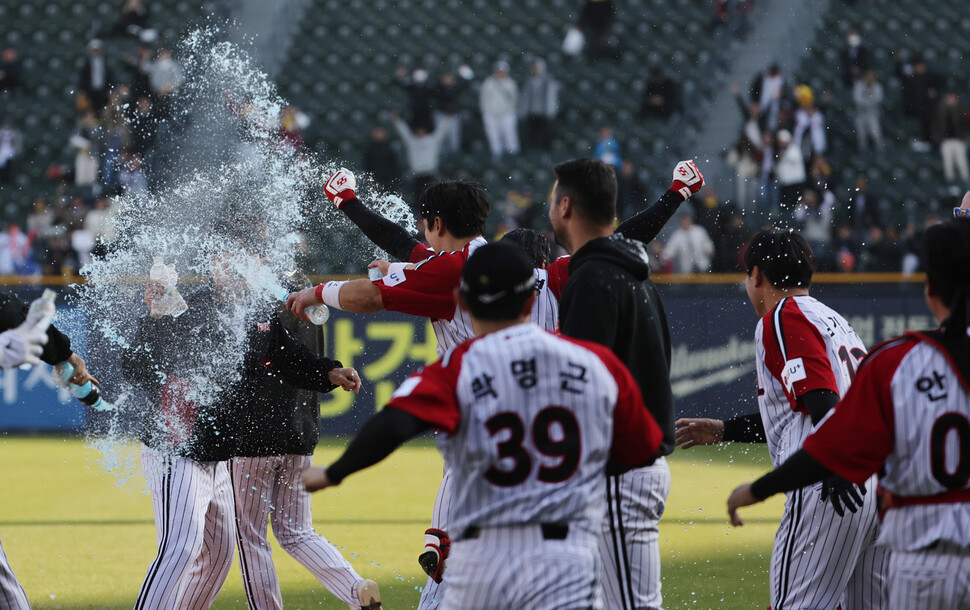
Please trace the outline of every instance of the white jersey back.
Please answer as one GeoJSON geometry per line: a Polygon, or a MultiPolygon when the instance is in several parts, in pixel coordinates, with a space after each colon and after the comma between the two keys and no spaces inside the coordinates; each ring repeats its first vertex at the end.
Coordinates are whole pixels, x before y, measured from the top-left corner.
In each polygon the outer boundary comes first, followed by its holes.
{"type": "Polygon", "coordinates": [[[456,390],[462,423],[454,435],[441,435],[438,442],[453,473],[454,492],[450,512],[451,526],[457,535],[470,525],[482,527],[529,523],[569,523],[593,532],[600,526],[605,505],[604,468],[610,453],[613,431],[613,411],[619,391],[616,379],[594,352],[530,325],[519,325],[474,342],[462,359],[456,390]]]}
{"type": "Polygon", "coordinates": [[[558,298],[553,292],[549,279],[549,272],[545,269],[534,269],[536,279],[537,297],[533,307],[531,321],[542,329],[555,333],[558,329],[559,306],[558,298]]]}
{"type": "Polygon", "coordinates": [[[778,466],[799,449],[813,427],[810,416],[798,406],[798,398],[813,390],[830,390],[842,397],[852,381],[858,364],[866,354],[865,344],[841,315],[808,295],[785,298],[760,320],[755,331],[757,362],[758,402],[765,428],[768,446],[773,465],[778,466]]]}

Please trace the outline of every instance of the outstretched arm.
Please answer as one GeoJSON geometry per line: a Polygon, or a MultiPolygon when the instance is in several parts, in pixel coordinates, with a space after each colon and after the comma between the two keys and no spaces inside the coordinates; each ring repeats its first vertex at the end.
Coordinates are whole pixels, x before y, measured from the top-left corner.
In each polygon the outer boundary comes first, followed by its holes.
{"type": "Polygon", "coordinates": [[[653,205],[620,224],[615,232],[621,234],[625,237],[647,243],[654,239],[677,210],[680,204],[699,191],[705,185],[703,176],[693,161],[680,161],[674,169],[672,185],[653,205]]]}
{"type": "Polygon", "coordinates": [[[758,503],[777,493],[795,490],[820,481],[833,474],[802,449],[794,454],[779,467],[763,476],[754,482],[741,485],[734,490],[728,500],[728,511],[733,525],[740,526],[744,523],[737,514],[737,510],[742,507],[758,503]]]}

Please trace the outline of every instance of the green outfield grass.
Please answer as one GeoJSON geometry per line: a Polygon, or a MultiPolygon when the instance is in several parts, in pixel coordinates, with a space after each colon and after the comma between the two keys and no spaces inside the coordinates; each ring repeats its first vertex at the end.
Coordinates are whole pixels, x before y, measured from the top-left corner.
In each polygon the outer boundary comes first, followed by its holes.
{"type": "MultiPolygon", "coordinates": [[[[156,547],[151,502],[138,469],[136,445],[121,448],[122,464],[129,467],[127,483],[102,469],[99,452],[76,439],[0,437],[0,490],[0,537],[13,567],[35,608],[131,608],[156,547]]],[[[780,498],[744,512],[748,525],[740,529],[729,528],[724,507],[729,490],[769,467],[764,448],[737,447],[679,450],[670,459],[674,482],[661,529],[665,608],[764,608],[768,602],[766,574],[772,539],[782,511],[780,498]]],[[[425,580],[416,561],[441,473],[441,458],[428,441],[406,445],[379,466],[349,478],[341,487],[316,494],[313,509],[316,528],[339,548],[361,574],[379,581],[386,609],[414,608],[425,580]]],[[[301,565],[275,546],[275,556],[286,608],[343,608],[301,565]]],[[[243,608],[245,604],[238,568],[235,564],[214,608],[243,608]]],[[[314,460],[323,464],[336,458],[344,442],[330,440],[320,445],[314,460]]]]}

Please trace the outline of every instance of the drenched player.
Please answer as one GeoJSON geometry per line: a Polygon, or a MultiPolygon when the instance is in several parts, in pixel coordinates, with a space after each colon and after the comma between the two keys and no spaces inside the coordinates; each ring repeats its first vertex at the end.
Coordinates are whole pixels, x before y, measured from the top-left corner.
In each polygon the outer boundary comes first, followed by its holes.
{"type": "MultiPolygon", "coordinates": [[[[816,263],[810,247],[801,235],[785,231],[762,231],[753,238],[744,254],[747,276],[745,284],[749,298],[760,318],[755,331],[759,413],[727,420],[685,418],[677,420],[677,444],[684,447],[732,441],[767,442],[772,462],[778,466],[802,446],[802,442],[848,390],[866,350],[863,341],[841,315],[808,295],[816,263]]],[[[818,485],[794,490],[787,497],[784,515],[776,535],[770,565],[771,604],[773,608],[832,608],[839,604],[844,610],[884,608],[883,589],[889,556],[885,549],[875,544],[878,530],[874,477],[857,481],[859,487],[834,474],[818,485]]]]}
{"type": "Polygon", "coordinates": [[[450,518],[454,539],[445,580],[444,606],[451,608],[587,609],[598,606],[598,577],[597,535],[604,512],[606,459],[629,468],[650,461],[662,435],[645,407],[632,375],[609,350],[599,345],[555,336],[529,323],[535,293],[532,266],[520,248],[500,243],[480,247],[463,268],[459,304],[469,311],[476,338],[462,344],[402,383],[385,409],[365,425],[342,457],[327,469],[313,467],[304,478],[310,490],[338,484],[350,474],[378,462],[406,440],[432,427],[443,431],[439,444],[451,469],[455,494],[450,518]],[[522,578],[538,569],[542,578],[522,578]]]}
{"type": "Polygon", "coordinates": [[[936,331],[907,333],[876,346],[859,367],[851,387],[832,412],[805,441],[804,445],[774,470],[754,482],[736,487],[727,502],[732,524],[743,525],[737,509],[762,501],[773,494],[799,489],[837,474],[860,485],[877,472],[884,513],[879,542],[892,550],[887,582],[888,608],[912,610],[970,607],[970,220],[956,219],[928,228],[923,239],[923,261],[926,268],[925,296],[929,308],[940,325],[936,331]]]}

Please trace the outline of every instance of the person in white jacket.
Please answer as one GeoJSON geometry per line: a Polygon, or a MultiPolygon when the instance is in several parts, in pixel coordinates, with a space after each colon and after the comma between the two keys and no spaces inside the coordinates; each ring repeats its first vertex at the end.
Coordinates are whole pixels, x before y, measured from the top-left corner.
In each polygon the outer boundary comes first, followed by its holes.
{"type": "Polygon", "coordinates": [[[498,161],[504,152],[514,155],[519,153],[520,147],[517,130],[517,108],[519,92],[516,82],[508,75],[509,65],[504,61],[498,61],[494,66],[493,74],[483,82],[480,93],[480,104],[484,127],[493,159],[498,161]]]}
{"type": "Polygon", "coordinates": [[[804,159],[802,152],[798,145],[792,143],[792,134],[786,130],[780,130],[776,136],[777,148],[777,159],[775,167],[775,174],[780,190],[782,207],[791,210],[797,204],[807,177],[804,159]]]}
{"type": "Polygon", "coordinates": [[[714,254],[714,244],[704,228],[693,223],[689,213],[685,213],[680,216],[680,226],[671,236],[663,252],[663,258],[673,261],[673,269],[675,273],[701,273],[709,271],[714,254]]]}

